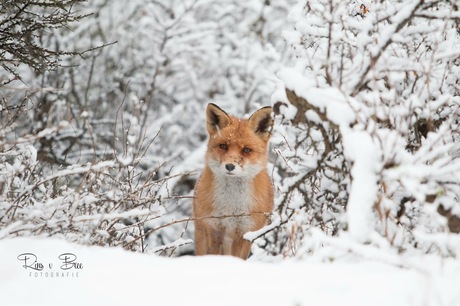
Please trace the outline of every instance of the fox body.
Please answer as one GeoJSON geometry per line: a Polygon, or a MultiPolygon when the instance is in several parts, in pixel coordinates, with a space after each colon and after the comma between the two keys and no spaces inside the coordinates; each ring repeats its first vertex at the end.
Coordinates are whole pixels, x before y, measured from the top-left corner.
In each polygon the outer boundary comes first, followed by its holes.
{"type": "Polygon", "coordinates": [[[258,110],[247,120],[239,119],[228,114],[214,104],[208,104],[206,112],[206,121],[209,137],[205,168],[195,188],[195,195],[193,203],[193,211],[195,222],[195,250],[197,255],[214,254],[232,255],[245,259],[250,255],[250,242],[244,239],[243,235],[247,232],[261,229],[267,222],[267,216],[273,211],[273,186],[266,169],[267,161],[267,148],[273,124],[271,107],[265,107],[258,110]]]}

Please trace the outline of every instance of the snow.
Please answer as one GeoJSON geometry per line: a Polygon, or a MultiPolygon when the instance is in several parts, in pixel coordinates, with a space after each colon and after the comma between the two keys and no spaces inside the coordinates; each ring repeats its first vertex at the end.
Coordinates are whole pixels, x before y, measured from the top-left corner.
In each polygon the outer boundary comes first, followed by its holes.
{"type": "MultiPolygon", "coordinates": [[[[2,305],[145,305],[277,305],[342,305],[364,306],[373,305],[412,306],[423,305],[458,305],[460,280],[460,263],[454,260],[426,258],[424,264],[426,271],[398,267],[373,260],[360,260],[333,262],[319,262],[312,259],[297,261],[289,260],[278,263],[267,263],[241,260],[233,257],[219,256],[167,258],[124,251],[120,249],[81,246],[55,239],[17,238],[0,241],[0,293],[2,305]],[[23,253],[32,253],[43,266],[42,272],[24,268],[24,261],[17,258],[23,253]],[[59,256],[68,252],[68,260],[78,264],[67,270],[59,256]]],[[[31,266],[32,258],[26,264],[31,266]]]]}
{"type": "MultiPolygon", "coordinates": [[[[279,78],[283,81],[286,87],[294,91],[298,96],[302,97],[312,105],[318,108],[321,112],[325,112],[328,118],[334,123],[341,126],[344,125],[344,126],[352,124],[356,119],[355,113],[341,92],[335,88],[318,88],[313,80],[307,77],[295,69],[291,68],[283,68],[278,74],[279,78]]],[[[282,97],[280,93],[276,93],[275,96],[282,97]]]]}
{"type": "Polygon", "coordinates": [[[368,240],[373,228],[372,222],[373,218],[373,204],[377,201],[378,184],[377,168],[378,162],[378,150],[369,134],[363,131],[351,131],[345,128],[343,130],[345,153],[353,163],[351,173],[353,179],[351,187],[347,209],[348,228],[351,235],[356,239],[362,242],[368,240]]]}

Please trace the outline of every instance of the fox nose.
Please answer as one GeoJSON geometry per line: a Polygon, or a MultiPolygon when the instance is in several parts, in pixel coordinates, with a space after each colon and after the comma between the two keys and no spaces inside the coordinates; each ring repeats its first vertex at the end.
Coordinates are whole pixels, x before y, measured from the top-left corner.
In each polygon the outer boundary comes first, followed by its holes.
{"type": "Polygon", "coordinates": [[[226,164],[225,167],[228,171],[233,171],[235,169],[235,165],[230,163],[228,164],[226,164]]]}

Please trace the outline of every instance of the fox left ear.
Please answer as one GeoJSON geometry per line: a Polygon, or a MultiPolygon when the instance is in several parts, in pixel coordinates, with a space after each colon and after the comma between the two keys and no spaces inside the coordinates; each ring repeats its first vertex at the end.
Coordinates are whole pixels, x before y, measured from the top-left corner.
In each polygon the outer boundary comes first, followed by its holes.
{"type": "Polygon", "coordinates": [[[271,135],[272,130],[274,121],[272,117],[272,108],[267,106],[260,109],[255,112],[250,116],[249,121],[250,124],[255,133],[267,141],[271,135]]]}

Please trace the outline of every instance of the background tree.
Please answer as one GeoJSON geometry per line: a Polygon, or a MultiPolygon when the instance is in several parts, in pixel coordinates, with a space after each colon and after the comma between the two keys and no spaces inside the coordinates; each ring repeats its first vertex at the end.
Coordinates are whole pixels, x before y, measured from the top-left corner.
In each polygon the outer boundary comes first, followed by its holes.
{"type": "Polygon", "coordinates": [[[21,80],[21,73],[18,69],[19,64],[24,64],[31,68],[37,76],[47,71],[54,70],[59,67],[60,59],[66,55],[73,55],[82,54],[77,51],[62,50],[59,45],[51,46],[45,40],[47,35],[45,33],[69,26],[87,16],[73,12],[74,5],[84,2],[83,0],[73,0],[59,1],[49,0],[40,2],[27,0],[20,0],[16,1],[8,0],[4,0],[0,8],[0,64],[3,69],[5,74],[2,73],[1,87],[17,79],[21,80]]]}

